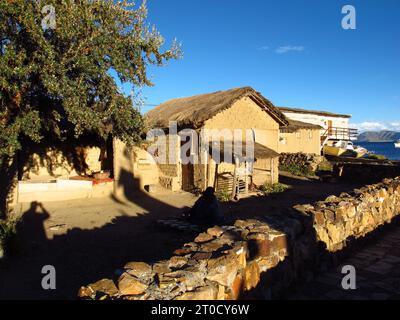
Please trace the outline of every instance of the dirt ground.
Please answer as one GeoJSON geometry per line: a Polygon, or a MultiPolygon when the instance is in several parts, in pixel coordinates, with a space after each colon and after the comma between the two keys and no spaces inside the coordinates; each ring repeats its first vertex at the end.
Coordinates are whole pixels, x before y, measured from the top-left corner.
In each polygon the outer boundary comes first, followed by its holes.
{"type": "MultiPolygon", "coordinates": [[[[130,261],[154,262],[170,257],[173,251],[193,239],[194,234],[159,229],[155,223],[159,219],[178,216],[188,207],[192,206],[197,198],[189,193],[174,193],[164,190],[154,195],[140,192],[123,202],[113,198],[81,200],[49,203],[31,203],[21,208],[21,219],[19,225],[17,254],[0,265],[0,299],[75,299],[80,286],[111,276],[115,270],[130,261]],[[41,282],[43,275],[41,271],[44,265],[53,265],[57,273],[57,289],[48,291],[42,289],[41,282]]],[[[249,218],[270,214],[283,214],[295,204],[303,204],[321,200],[330,195],[353,190],[357,185],[338,183],[326,183],[299,178],[284,173],[280,178],[281,182],[290,185],[291,189],[282,194],[266,197],[253,196],[235,203],[225,203],[221,205],[226,216],[232,218],[249,218]]]]}

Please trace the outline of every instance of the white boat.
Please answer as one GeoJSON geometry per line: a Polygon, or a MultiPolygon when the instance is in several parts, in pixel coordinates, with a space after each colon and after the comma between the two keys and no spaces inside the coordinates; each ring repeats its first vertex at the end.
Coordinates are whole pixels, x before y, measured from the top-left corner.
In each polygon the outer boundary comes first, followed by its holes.
{"type": "Polygon", "coordinates": [[[336,156],[337,157],[344,156],[348,157],[359,158],[363,156],[369,152],[364,148],[358,146],[354,146],[352,142],[350,141],[338,140],[340,141],[328,141],[327,145],[324,146],[323,151],[324,155],[336,156]]]}
{"type": "Polygon", "coordinates": [[[398,140],[398,141],[394,143],[394,144],[396,148],[400,148],[400,140],[398,140]]]}

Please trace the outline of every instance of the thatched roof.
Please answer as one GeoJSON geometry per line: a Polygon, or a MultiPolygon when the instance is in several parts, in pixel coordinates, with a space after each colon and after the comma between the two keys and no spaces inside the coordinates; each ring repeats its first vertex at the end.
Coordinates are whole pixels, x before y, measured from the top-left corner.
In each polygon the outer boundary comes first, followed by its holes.
{"type": "Polygon", "coordinates": [[[279,107],[277,108],[282,112],[298,113],[305,114],[313,114],[323,116],[334,117],[347,118],[351,118],[351,115],[339,114],[334,113],[325,111],[310,110],[297,108],[279,107]]]}
{"type": "Polygon", "coordinates": [[[168,127],[170,121],[176,121],[179,127],[184,127],[197,129],[201,127],[205,122],[219,113],[231,107],[235,102],[244,97],[249,97],[278,122],[282,126],[288,125],[287,119],[279,109],[275,107],[272,103],[260,94],[250,87],[238,88],[222,91],[183,98],[174,99],[166,102],[157,107],[146,114],[147,119],[150,126],[164,128],[168,127]]]}
{"type": "Polygon", "coordinates": [[[210,143],[209,152],[211,156],[218,154],[220,158],[218,159],[222,162],[229,163],[234,163],[234,156],[238,158],[242,162],[246,161],[250,162],[259,159],[267,159],[279,157],[279,153],[267,147],[256,142],[249,146],[249,150],[247,150],[246,142],[226,142],[223,141],[219,142],[210,143]],[[249,157],[252,153],[253,157],[249,157]],[[227,147],[227,150],[224,148],[227,147]],[[225,155],[225,151],[227,152],[225,155]]]}
{"type": "Polygon", "coordinates": [[[281,132],[292,133],[297,131],[301,129],[319,130],[323,130],[323,127],[318,125],[313,124],[299,121],[290,119],[288,119],[289,125],[286,127],[280,128],[281,132]]]}

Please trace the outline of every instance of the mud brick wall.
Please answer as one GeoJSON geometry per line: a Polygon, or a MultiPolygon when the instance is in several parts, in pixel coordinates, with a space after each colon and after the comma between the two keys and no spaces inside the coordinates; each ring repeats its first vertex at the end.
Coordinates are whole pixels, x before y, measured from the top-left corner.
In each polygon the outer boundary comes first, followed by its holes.
{"type": "Polygon", "coordinates": [[[262,218],[246,220],[237,220],[233,226],[214,227],[198,235],[193,241],[176,250],[171,258],[151,265],[141,262],[130,262],[116,272],[114,279],[105,279],[81,288],[78,296],[85,299],[170,300],[232,300],[252,297],[268,299],[278,297],[296,281],[311,280],[320,267],[322,259],[328,254],[336,252],[343,248],[347,240],[364,236],[400,213],[400,178],[385,180],[378,184],[366,186],[351,193],[328,197],[325,201],[318,202],[312,205],[299,205],[285,215],[269,215],[262,218]]]}
{"type": "Polygon", "coordinates": [[[159,138],[159,143],[165,147],[160,149],[160,156],[163,160],[158,164],[159,172],[160,170],[159,181],[160,185],[164,187],[173,191],[178,191],[181,187],[181,182],[180,184],[182,174],[181,169],[180,146],[180,140],[178,135],[167,135],[167,136],[159,138]]]}

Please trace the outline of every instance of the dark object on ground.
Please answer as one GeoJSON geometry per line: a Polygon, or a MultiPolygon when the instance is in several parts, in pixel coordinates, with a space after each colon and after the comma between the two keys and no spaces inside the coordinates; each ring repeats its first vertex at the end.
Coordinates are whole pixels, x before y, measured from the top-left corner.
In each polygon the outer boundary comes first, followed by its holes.
{"type": "Polygon", "coordinates": [[[211,226],[219,225],[224,223],[224,217],[222,213],[220,208],[219,203],[216,197],[214,188],[210,187],[205,190],[202,196],[198,199],[192,209],[187,213],[187,217],[190,222],[199,225],[213,227],[211,226]]]}

